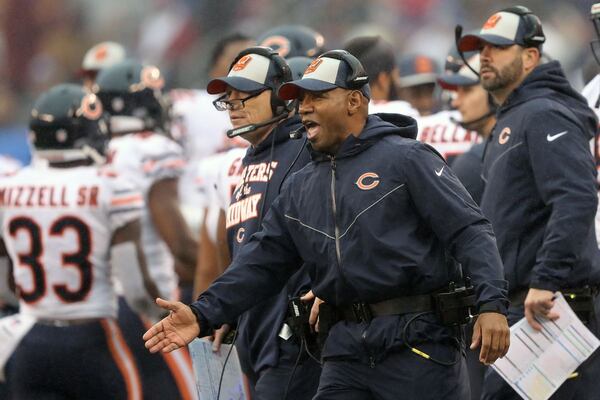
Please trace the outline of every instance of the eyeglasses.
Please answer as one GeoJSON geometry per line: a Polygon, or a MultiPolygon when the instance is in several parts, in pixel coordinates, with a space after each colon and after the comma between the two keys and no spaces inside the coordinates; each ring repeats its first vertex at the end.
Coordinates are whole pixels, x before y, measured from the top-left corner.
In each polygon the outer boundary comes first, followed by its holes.
{"type": "Polygon", "coordinates": [[[237,99],[227,100],[228,94],[225,94],[212,102],[214,106],[218,111],[225,111],[230,110],[230,111],[243,109],[245,106],[245,102],[251,99],[260,95],[265,90],[261,90],[246,97],[242,99],[237,99]]]}

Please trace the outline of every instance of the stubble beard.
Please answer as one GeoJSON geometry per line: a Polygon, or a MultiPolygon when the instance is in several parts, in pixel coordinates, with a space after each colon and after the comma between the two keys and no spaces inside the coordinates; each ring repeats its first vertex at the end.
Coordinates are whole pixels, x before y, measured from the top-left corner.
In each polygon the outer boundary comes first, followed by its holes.
{"type": "Polygon", "coordinates": [[[499,71],[495,68],[491,66],[486,67],[494,71],[495,75],[492,79],[482,80],[480,81],[484,89],[491,92],[506,88],[516,82],[521,76],[523,69],[523,63],[521,57],[516,57],[514,61],[499,71]]]}

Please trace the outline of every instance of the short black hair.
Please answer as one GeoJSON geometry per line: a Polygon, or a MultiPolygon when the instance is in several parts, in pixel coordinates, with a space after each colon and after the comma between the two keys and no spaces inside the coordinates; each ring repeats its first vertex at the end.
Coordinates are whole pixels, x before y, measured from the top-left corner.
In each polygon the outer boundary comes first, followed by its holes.
{"type": "Polygon", "coordinates": [[[239,32],[235,32],[225,36],[215,43],[211,55],[209,66],[212,68],[220,57],[221,57],[227,47],[228,46],[233,43],[254,40],[251,37],[246,35],[239,32]]]}
{"type": "Polygon", "coordinates": [[[389,73],[397,66],[395,58],[394,50],[391,44],[385,40],[380,36],[361,36],[350,40],[342,47],[357,58],[365,69],[369,77],[369,82],[375,82],[378,76],[382,72],[389,73]]]}

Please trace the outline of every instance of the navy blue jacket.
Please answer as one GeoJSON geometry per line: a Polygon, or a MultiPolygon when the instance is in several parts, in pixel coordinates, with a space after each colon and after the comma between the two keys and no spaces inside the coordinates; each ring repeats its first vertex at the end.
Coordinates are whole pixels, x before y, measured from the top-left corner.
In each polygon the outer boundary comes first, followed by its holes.
{"type": "MultiPolygon", "coordinates": [[[[242,162],[243,166],[240,182],[234,190],[226,218],[228,241],[233,260],[237,256],[241,249],[260,228],[260,222],[264,215],[280,192],[284,180],[303,167],[311,160],[307,150],[305,137],[295,140],[289,139],[289,132],[302,127],[298,116],[282,121],[258,146],[249,148],[242,162]]],[[[238,334],[236,344],[244,370],[248,373],[249,368],[256,374],[267,368],[277,366],[280,355],[278,336],[287,312],[288,299],[310,291],[310,278],[303,268],[293,275],[282,290],[276,295],[258,302],[253,302],[254,306],[243,314],[238,321],[238,334]]],[[[294,359],[297,355],[297,348],[290,357],[294,359]]]]}
{"type": "Polygon", "coordinates": [[[483,161],[483,155],[485,147],[485,143],[476,143],[466,152],[456,157],[451,164],[451,168],[477,204],[480,204],[484,189],[484,182],[481,176],[483,161]]]}
{"type": "Polygon", "coordinates": [[[596,171],[589,144],[596,131],[596,118],[583,97],[570,86],[558,62],[554,61],[536,67],[498,110],[497,123],[489,139],[484,159],[483,177],[486,182],[481,207],[484,214],[492,223],[511,292],[531,287],[555,291],[562,287],[577,287],[587,283],[599,283],[598,252],[595,238],[594,219],[597,204],[596,171]]]}
{"type": "MultiPolygon", "coordinates": [[[[446,254],[451,253],[473,279],[480,311],[493,310],[505,312],[508,305],[502,267],[491,226],[440,155],[427,145],[406,137],[416,137],[416,123],[412,118],[389,114],[384,117],[394,123],[386,122],[377,116],[369,116],[365,127],[359,137],[350,136],[344,141],[335,157],[314,153],[312,162],[288,179],[263,222],[262,228],[239,253],[232,265],[192,306],[200,316],[200,326],[216,327],[242,312],[253,303],[277,292],[285,283],[301,260],[312,266],[310,270],[314,293],[328,303],[339,306],[357,302],[372,303],[395,297],[430,293],[443,288],[452,280],[458,281],[459,268],[446,254]]],[[[323,352],[324,358],[345,357],[372,363],[384,358],[387,353],[402,346],[401,333],[408,315],[377,317],[370,324],[341,322],[333,326],[323,352]]],[[[429,316],[429,324],[417,322],[409,335],[411,342],[448,339],[455,333],[429,316]]]]}

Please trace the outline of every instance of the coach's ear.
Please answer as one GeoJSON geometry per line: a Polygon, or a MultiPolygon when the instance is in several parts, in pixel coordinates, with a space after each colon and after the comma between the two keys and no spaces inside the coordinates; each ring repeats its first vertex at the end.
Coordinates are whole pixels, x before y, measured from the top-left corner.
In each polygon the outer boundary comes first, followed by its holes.
{"type": "Polygon", "coordinates": [[[524,48],[521,55],[523,66],[524,71],[528,73],[536,67],[539,63],[541,55],[540,50],[534,47],[524,48]]]}
{"type": "Polygon", "coordinates": [[[353,115],[359,112],[363,108],[365,99],[361,92],[358,90],[348,90],[347,99],[347,105],[348,115],[353,115]]]}

